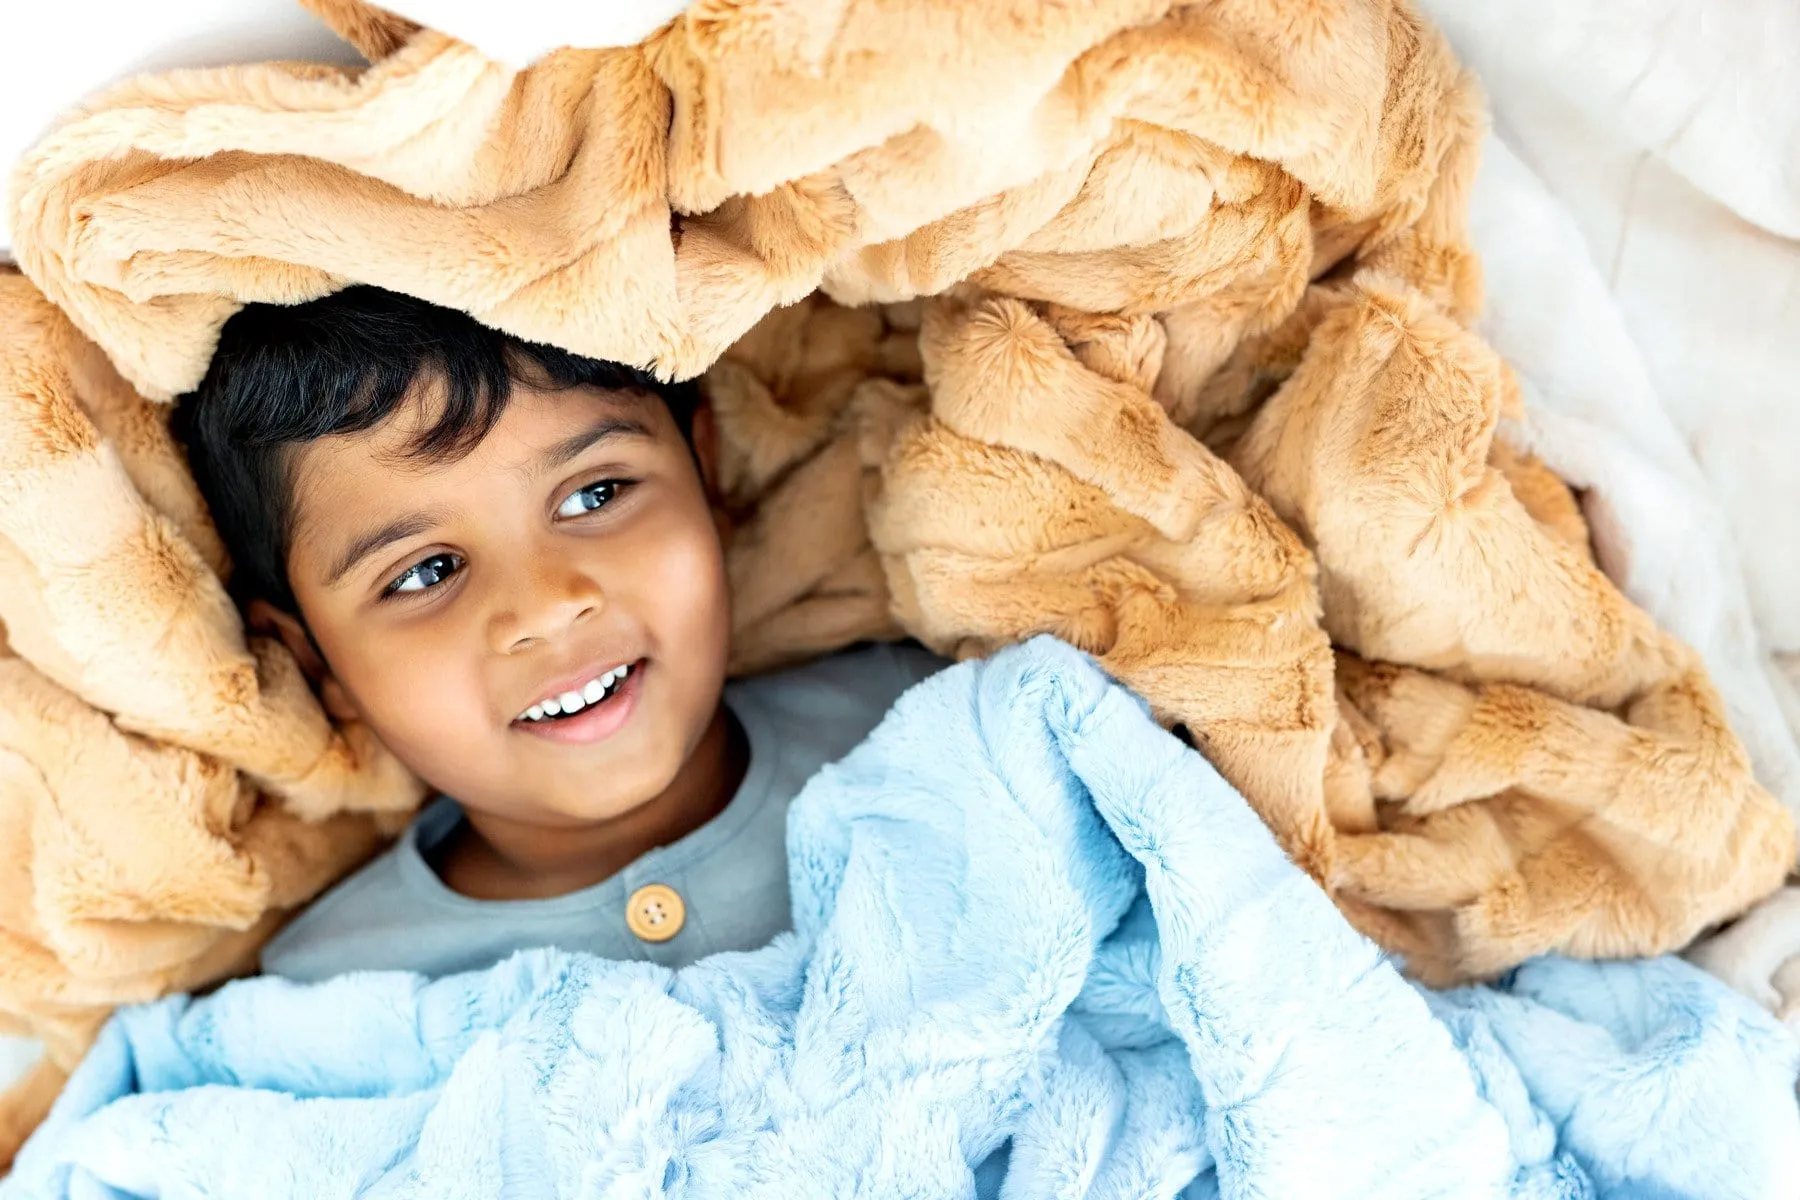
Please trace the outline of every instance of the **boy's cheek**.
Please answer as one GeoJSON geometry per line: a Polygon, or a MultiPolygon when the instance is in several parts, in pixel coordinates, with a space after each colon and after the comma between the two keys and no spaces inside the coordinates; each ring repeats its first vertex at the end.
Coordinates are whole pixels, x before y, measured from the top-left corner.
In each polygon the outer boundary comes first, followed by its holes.
{"type": "Polygon", "coordinates": [[[361,719],[414,774],[430,779],[433,765],[455,758],[457,746],[486,743],[493,735],[493,722],[481,675],[468,650],[438,639],[392,635],[376,640],[337,639],[323,648],[334,669],[321,689],[323,702],[334,719],[361,719]]]}
{"type": "Polygon", "coordinates": [[[372,729],[416,773],[429,774],[429,763],[454,761],[463,747],[486,744],[495,732],[483,706],[477,706],[464,687],[454,687],[444,676],[416,675],[397,663],[391,678],[374,685],[376,692],[363,691],[358,704],[372,729]],[[419,680],[416,686],[406,686],[407,678],[419,680]]]}
{"type": "Polygon", "coordinates": [[[653,523],[609,565],[601,587],[636,610],[630,615],[651,632],[661,657],[688,669],[709,669],[715,657],[722,672],[730,623],[730,596],[721,542],[713,521],[714,513],[697,493],[686,510],[670,513],[668,520],[653,523]]]}

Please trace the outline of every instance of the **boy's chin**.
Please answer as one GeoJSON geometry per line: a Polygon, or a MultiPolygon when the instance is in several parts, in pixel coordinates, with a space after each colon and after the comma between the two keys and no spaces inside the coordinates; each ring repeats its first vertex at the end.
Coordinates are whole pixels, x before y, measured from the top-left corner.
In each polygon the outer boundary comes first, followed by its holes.
{"type": "Polygon", "coordinates": [[[487,810],[493,815],[527,825],[574,830],[601,826],[627,816],[650,802],[660,793],[660,789],[597,787],[579,794],[563,794],[560,785],[555,792],[513,796],[487,810]]]}
{"type": "Polygon", "coordinates": [[[624,762],[608,754],[597,754],[592,761],[580,761],[567,765],[553,763],[541,773],[535,771],[517,781],[517,790],[508,799],[507,808],[521,818],[537,823],[570,827],[590,827],[625,818],[667,794],[679,773],[680,759],[671,755],[665,766],[659,754],[631,755],[624,762]]]}

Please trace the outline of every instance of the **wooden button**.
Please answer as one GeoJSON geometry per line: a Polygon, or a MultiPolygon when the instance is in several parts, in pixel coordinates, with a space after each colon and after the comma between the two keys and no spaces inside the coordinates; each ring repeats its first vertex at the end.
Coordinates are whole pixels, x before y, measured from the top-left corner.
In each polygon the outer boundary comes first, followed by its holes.
{"type": "Polygon", "coordinates": [[[635,891],[628,900],[626,908],[626,923],[631,932],[641,940],[652,943],[665,942],[675,937],[683,928],[685,921],[685,903],[675,890],[663,884],[649,884],[635,891]]]}

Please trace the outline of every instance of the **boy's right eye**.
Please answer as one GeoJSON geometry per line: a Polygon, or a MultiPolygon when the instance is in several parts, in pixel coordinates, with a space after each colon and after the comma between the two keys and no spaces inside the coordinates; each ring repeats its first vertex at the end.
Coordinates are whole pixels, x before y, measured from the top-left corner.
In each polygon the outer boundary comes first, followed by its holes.
{"type": "Polygon", "coordinates": [[[449,553],[436,553],[422,560],[408,569],[389,583],[383,592],[383,597],[405,593],[418,593],[426,591],[441,584],[462,567],[462,557],[449,553]]]}

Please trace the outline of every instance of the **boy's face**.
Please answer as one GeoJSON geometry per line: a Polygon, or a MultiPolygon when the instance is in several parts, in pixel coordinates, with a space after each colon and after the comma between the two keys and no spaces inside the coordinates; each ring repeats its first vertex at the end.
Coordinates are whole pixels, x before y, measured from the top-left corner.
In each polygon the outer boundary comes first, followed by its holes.
{"type": "Polygon", "coordinates": [[[700,472],[670,413],[657,397],[582,389],[545,393],[518,386],[504,415],[472,452],[451,462],[409,460],[405,451],[433,404],[428,395],[370,433],[322,439],[296,450],[289,577],[303,617],[328,665],[327,702],[352,709],[414,773],[474,811],[548,825],[591,823],[619,815],[662,793],[687,761],[718,712],[727,658],[730,610],[722,551],[700,472]]]}

